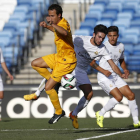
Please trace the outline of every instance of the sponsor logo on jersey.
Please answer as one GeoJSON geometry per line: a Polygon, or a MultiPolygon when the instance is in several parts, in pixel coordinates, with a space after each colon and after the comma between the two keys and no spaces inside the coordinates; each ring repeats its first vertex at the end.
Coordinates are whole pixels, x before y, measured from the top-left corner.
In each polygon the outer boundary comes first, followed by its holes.
{"type": "Polygon", "coordinates": [[[114,86],[110,84],[110,87],[112,87],[114,86]]]}
{"type": "Polygon", "coordinates": [[[98,52],[97,51],[93,53],[97,54],[95,55],[98,55],[98,52]]]}

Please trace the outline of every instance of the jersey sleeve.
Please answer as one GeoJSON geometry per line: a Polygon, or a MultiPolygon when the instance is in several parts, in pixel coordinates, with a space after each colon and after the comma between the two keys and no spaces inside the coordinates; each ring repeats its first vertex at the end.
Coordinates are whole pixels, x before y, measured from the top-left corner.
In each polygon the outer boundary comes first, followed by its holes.
{"type": "Polygon", "coordinates": [[[2,54],[2,49],[0,47],[0,63],[3,63],[4,61],[3,52],[2,54]]]}
{"type": "Polygon", "coordinates": [[[66,21],[67,22],[63,22],[57,25],[63,28],[69,32],[71,32],[69,23],[66,21]]]}
{"type": "Polygon", "coordinates": [[[120,57],[120,59],[124,59],[124,51],[125,49],[123,43],[122,46],[123,44],[123,49],[122,53],[120,57]]]}

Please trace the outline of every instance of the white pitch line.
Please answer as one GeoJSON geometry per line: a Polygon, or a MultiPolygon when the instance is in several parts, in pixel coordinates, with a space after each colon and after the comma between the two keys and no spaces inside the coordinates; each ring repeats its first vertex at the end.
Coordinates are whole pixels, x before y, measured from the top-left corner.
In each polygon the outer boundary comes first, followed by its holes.
{"type": "MultiPolygon", "coordinates": [[[[12,131],[55,131],[53,130],[57,131],[61,131],[66,130],[64,131],[71,130],[76,130],[74,131],[83,130],[105,130],[109,128],[88,128],[74,129],[70,129],[64,128],[66,129],[6,129],[0,130],[1,132],[12,131]]],[[[122,130],[123,129],[128,129],[126,128],[116,128],[118,131],[118,129],[122,130]]]]}
{"type": "Polygon", "coordinates": [[[140,130],[140,129],[135,129],[131,130],[123,131],[120,132],[112,133],[104,135],[96,136],[91,137],[87,138],[75,139],[78,140],[86,140],[99,138],[104,137],[110,136],[114,135],[119,134],[130,132],[136,131],[140,130]]]}

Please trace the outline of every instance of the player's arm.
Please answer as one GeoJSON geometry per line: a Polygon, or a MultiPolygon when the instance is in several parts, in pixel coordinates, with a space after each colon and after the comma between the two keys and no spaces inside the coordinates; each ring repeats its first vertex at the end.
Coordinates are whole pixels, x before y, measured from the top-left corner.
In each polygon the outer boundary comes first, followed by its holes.
{"type": "Polygon", "coordinates": [[[120,62],[120,66],[121,66],[125,74],[126,78],[128,78],[129,74],[129,70],[127,69],[126,64],[124,59],[120,59],[119,62],[120,62]]]}
{"type": "Polygon", "coordinates": [[[5,62],[2,62],[1,65],[4,70],[7,74],[11,81],[12,79],[13,81],[13,77],[9,71],[7,67],[5,62]]]}
{"type": "Polygon", "coordinates": [[[47,25],[45,21],[41,21],[43,22],[40,22],[40,26],[46,28],[51,31],[54,32],[54,28],[50,25],[47,25]]]}
{"type": "Polygon", "coordinates": [[[107,60],[114,72],[118,74],[120,77],[125,78],[126,78],[124,73],[123,75],[120,70],[116,64],[114,63],[112,59],[108,59],[110,60],[107,60]]]}
{"type": "Polygon", "coordinates": [[[63,28],[64,27],[59,26],[56,24],[51,24],[54,29],[59,33],[64,36],[67,36],[68,35],[68,31],[63,28]]]}
{"type": "Polygon", "coordinates": [[[90,64],[90,66],[104,74],[105,76],[109,77],[111,74],[111,72],[100,67],[96,62],[96,60],[93,60],[90,64]]]}

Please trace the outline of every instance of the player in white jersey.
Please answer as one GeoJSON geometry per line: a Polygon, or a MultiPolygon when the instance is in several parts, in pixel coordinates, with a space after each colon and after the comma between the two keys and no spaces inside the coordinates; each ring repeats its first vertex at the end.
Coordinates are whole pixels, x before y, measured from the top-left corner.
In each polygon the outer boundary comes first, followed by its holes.
{"type": "MultiPolygon", "coordinates": [[[[91,61],[97,57],[101,56],[105,58],[109,63],[112,67],[112,68],[116,73],[122,77],[124,76],[119,69],[111,59],[110,55],[108,53],[105,48],[105,44],[104,46],[102,43],[107,33],[107,27],[103,25],[97,25],[94,29],[94,31],[93,36],[79,36],[73,35],[73,41],[77,59],[77,65],[75,69],[72,74],[75,75],[77,82],[76,88],[77,86],[77,88],[82,90],[84,94],[84,95],[80,100],[74,111],[71,112],[69,116],[72,121],[73,126],[78,129],[79,127],[77,119],[77,115],[80,111],[86,107],[93,95],[93,93],[91,83],[87,75],[87,71],[86,73],[87,68],[91,61]]],[[[38,97],[43,89],[44,89],[45,85],[45,80],[44,78],[35,94],[36,94],[38,97]]],[[[111,73],[107,70],[108,71],[103,71],[105,75],[109,76],[111,73]]]]}
{"type": "MultiPolygon", "coordinates": [[[[2,67],[7,74],[11,81],[12,79],[13,81],[13,77],[10,73],[7,67],[3,57],[2,49],[0,47],[0,62],[2,67]]],[[[3,91],[4,91],[3,86],[3,84],[2,79],[0,74],[0,105],[1,103],[1,102],[4,96],[3,91]]],[[[0,119],[1,121],[1,117],[0,115],[0,119]]]]}
{"type": "MultiPolygon", "coordinates": [[[[115,73],[114,72],[108,63],[103,57],[101,58],[100,59],[99,57],[95,59],[99,61],[99,66],[105,70],[109,70],[112,74],[108,77],[107,77],[103,74],[100,72],[98,72],[97,76],[98,82],[99,84],[106,93],[113,96],[108,102],[100,111],[96,112],[97,122],[97,124],[101,127],[103,127],[103,121],[104,117],[103,117],[105,113],[115,107],[115,105],[119,103],[122,99],[124,95],[128,100],[129,107],[132,115],[133,120],[133,124],[135,128],[140,127],[140,122],[138,118],[138,107],[136,103],[135,96],[135,95],[131,90],[125,81],[119,76],[115,73]]],[[[108,29],[108,41],[104,43],[106,47],[106,48],[115,64],[118,65],[119,62],[127,78],[129,76],[129,72],[127,69],[124,58],[124,46],[122,43],[118,42],[117,41],[119,34],[118,36],[119,29],[118,31],[118,27],[114,26],[110,26],[108,29]]],[[[94,62],[96,61],[93,60],[92,65],[96,64],[94,62]]],[[[100,71],[100,69],[98,66],[98,70],[100,71]]]]}

